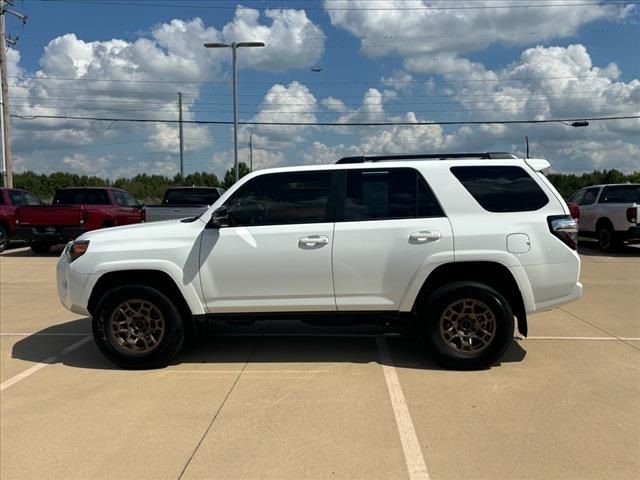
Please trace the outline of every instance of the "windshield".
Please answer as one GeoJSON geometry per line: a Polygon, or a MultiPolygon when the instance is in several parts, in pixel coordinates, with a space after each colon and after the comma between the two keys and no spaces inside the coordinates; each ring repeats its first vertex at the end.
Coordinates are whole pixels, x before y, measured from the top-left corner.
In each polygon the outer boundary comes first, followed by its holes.
{"type": "Polygon", "coordinates": [[[601,197],[600,203],[640,203],[640,185],[622,185],[620,186],[614,186],[606,187],[601,197]]]}
{"type": "Polygon", "coordinates": [[[107,205],[110,203],[107,191],[103,189],[66,189],[57,191],[54,197],[53,204],[65,204],[70,205],[74,204],[107,205]]]}

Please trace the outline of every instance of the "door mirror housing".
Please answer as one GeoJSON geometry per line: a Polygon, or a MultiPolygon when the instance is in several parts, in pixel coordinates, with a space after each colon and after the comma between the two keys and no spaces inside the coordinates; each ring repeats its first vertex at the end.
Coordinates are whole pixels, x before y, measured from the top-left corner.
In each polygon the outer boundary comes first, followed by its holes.
{"type": "Polygon", "coordinates": [[[230,226],[229,209],[225,206],[221,206],[213,212],[209,221],[207,225],[208,228],[214,228],[218,229],[228,227],[230,226]]]}

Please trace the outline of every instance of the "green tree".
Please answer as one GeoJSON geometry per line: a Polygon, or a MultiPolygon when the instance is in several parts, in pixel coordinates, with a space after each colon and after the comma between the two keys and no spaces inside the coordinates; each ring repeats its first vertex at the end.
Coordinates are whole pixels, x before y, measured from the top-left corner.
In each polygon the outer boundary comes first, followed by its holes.
{"type": "MultiPolygon", "coordinates": [[[[227,189],[231,187],[235,182],[235,170],[233,166],[225,173],[223,184],[223,188],[227,189]]],[[[250,173],[248,166],[244,162],[240,162],[238,165],[239,175],[239,179],[250,173]]]]}

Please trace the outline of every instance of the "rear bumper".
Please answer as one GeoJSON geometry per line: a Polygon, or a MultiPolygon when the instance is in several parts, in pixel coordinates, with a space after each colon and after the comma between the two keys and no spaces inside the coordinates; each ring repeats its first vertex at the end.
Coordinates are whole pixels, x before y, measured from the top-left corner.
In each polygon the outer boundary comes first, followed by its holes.
{"type": "Polygon", "coordinates": [[[16,228],[14,238],[30,241],[38,241],[54,243],[65,243],[76,238],[86,232],[86,230],[80,227],[61,227],[53,226],[49,227],[45,226],[21,226],[16,228]]]}
{"type": "Polygon", "coordinates": [[[640,242],[640,226],[631,226],[628,230],[620,232],[619,233],[621,240],[625,241],[636,242],[640,242]]]}

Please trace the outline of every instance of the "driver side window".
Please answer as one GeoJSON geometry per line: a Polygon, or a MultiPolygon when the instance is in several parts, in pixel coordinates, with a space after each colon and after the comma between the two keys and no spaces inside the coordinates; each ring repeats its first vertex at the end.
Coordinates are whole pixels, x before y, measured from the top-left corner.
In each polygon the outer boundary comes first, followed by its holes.
{"type": "Polygon", "coordinates": [[[230,226],[248,226],[322,223],[327,221],[327,208],[332,172],[289,172],[263,175],[252,180],[238,190],[225,204],[229,210],[230,226]]]}

